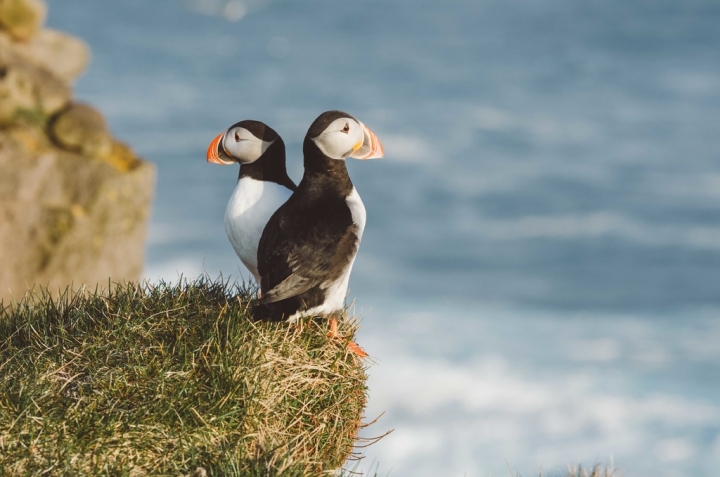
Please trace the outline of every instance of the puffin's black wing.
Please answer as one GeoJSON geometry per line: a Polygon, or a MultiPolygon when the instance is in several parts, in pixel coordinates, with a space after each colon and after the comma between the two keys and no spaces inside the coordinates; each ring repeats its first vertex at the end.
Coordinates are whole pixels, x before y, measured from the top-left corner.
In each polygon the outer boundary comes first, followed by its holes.
{"type": "Polygon", "coordinates": [[[272,303],[296,296],[309,290],[320,283],[320,280],[311,278],[307,278],[297,274],[291,273],[288,277],[276,286],[266,293],[263,293],[260,303],[265,304],[272,303]]]}
{"type": "Polygon", "coordinates": [[[272,303],[299,295],[313,288],[338,279],[343,273],[358,249],[358,232],[346,202],[342,200],[328,203],[315,204],[309,209],[301,210],[296,204],[289,201],[280,208],[271,218],[263,232],[259,245],[258,256],[262,293],[261,303],[265,304],[272,303]]]}

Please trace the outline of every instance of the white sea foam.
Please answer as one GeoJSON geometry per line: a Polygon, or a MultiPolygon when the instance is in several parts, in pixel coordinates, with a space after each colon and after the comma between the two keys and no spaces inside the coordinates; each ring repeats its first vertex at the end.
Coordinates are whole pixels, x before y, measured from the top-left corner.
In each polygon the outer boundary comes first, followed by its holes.
{"type": "MultiPolygon", "coordinates": [[[[707,453],[713,445],[719,444],[702,437],[720,427],[720,404],[708,397],[694,395],[679,385],[664,390],[640,391],[632,382],[639,381],[663,379],[632,354],[632,348],[669,348],[664,352],[674,360],[660,363],[663,368],[684,366],[698,358],[682,352],[688,339],[710,344],[720,340],[720,326],[699,315],[683,317],[692,325],[681,328],[657,329],[654,317],[612,317],[552,316],[524,311],[481,308],[476,311],[452,309],[394,316],[398,325],[373,324],[383,316],[368,316],[359,342],[371,353],[383,357],[370,371],[370,418],[385,410],[386,414],[366,435],[378,434],[390,427],[397,431],[367,451],[367,458],[400,475],[502,475],[507,461],[523,474],[566,462],[609,461],[611,454],[618,463],[632,456],[638,476],[656,469],[657,458],[669,466],[681,465],[698,453],[707,453]],[[452,358],[459,340],[463,345],[463,359],[452,358]],[[514,342],[525,352],[522,356],[502,343],[514,342]],[[476,337],[473,350],[467,353],[468,335],[476,337]]],[[[705,356],[706,364],[717,369],[720,357],[705,356]]]]}

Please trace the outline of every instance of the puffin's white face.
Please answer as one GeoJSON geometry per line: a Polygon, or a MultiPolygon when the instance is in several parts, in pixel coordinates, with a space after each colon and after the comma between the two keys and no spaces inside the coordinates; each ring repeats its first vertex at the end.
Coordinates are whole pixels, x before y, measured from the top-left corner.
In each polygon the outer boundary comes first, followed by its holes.
{"type": "Polygon", "coordinates": [[[275,140],[269,142],[258,138],[245,128],[237,126],[230,129],[224,133],[217,136],[211,143],[207,152],[207,158],[208,162],[227,165],[235,163],[248,164],[253,162],[260,158],[275,140]]]}
{"type": "Polygon", "coordinates": [[[362,159],[379,158],[383,157],[383,148],[376,136],[364,124],[351,118],[340,118],[335,120],[319,135],[312,139],[321,151],[329,158],[343,160],[349,156],[355,158],[362,159]]]}
{"type": "Polygon", "coordinates": [[[223,148],[227,154],[242,164],[251,163],[260,158],[274,141],[269,142],[259,139],[246,129],[242,127],[235,127],[226,132],[223,139],[223,148]]]}

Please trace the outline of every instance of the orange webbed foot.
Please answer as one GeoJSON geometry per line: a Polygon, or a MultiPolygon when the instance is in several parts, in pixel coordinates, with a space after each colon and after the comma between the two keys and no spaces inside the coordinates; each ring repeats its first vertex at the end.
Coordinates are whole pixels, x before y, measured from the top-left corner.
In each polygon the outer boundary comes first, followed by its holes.
{"type": "Polygon", "coordinates": [[[368,356],[368,354],[358,345],[354,342],[353,343],[352,341],[348,343],[348,350],[354,353],[360,357],[360,358],[364,358],[368,356]]]}
{"type": "MultiPolygon", "coordinates": [[[[331,339],[339,338],[338,327],[338,322],[336,318],[329,318],[329,325],[330,329],[326,336],[331,339]]],[[[354,342],[348,342],[348,350],[362,358],[369,356],[361,347],[354,342]]]]}

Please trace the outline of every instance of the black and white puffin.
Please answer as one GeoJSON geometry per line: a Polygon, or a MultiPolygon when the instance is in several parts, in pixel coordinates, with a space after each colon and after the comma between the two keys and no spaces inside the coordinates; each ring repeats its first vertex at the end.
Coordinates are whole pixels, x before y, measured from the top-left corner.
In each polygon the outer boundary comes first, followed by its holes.
{"type": "Polygon", "coordinates": [[[292,194],[297,188],[286,172],[284,141],[274,130],[262,122],[251,120],[245,120],[235,124],[219,135],[211,143],[207,152],[207,162],[226,165],[240,163],[240,169],[238,181],[228,203],[224,219],[224,225],[228,238],[241,261],[260,284],[260,276],[258,272],[257,251],[261,235],[270,217],[292,194]]]}
{"type": "MultiPolygon", "coordinates": [[[[326,316],[330,319],[330,337],[337,334],[337,317],[343,310],[350,274],[365,226],[366,212],[363,204],[349,177],[345,161],[348,156],[358,159],[382,158],[384,153],[382,145],[373,132],[351,115],[340,111],[327,111],[319,116],[310,127],[304,139],[304,175],[296,191],[270,218],[261,237],[258,250],[258,264],[262,294],[261,303],[269,309],[272,318],[293,321],[303,315],[326,316]]],[[[363,357],[365,352],[352,342],[350,348],[363,357]]]]}

